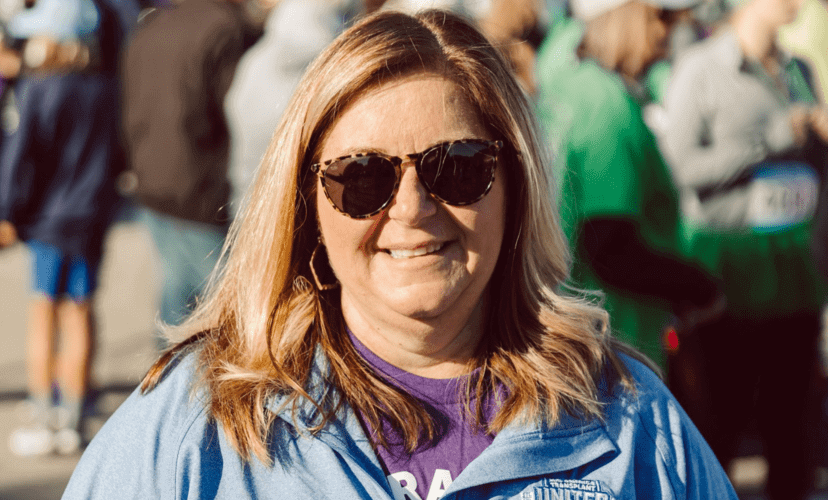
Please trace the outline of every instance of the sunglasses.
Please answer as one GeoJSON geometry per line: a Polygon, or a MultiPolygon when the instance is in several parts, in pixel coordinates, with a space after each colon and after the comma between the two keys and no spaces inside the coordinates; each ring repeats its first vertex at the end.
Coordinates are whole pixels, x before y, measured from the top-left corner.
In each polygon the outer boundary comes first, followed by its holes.
{"type": "MultiPolygon", "coordinates": [[[[406,156],[413,162],[420,182],[433,197],[441,202],[455,206],[469,205],[482,199],[489,191],[493,183],[498,152],[503,148],[503,142],[474,139],[467,139],[438,144],[422,152],[406,156]]],[[[352,218],[358,219],[372,217],[390,204],[398,189],[402,173],[403,158],[374,153],[361,153],[314,164],[309,169],[320,177],[327,198],[336,210],[352,218]]]]}

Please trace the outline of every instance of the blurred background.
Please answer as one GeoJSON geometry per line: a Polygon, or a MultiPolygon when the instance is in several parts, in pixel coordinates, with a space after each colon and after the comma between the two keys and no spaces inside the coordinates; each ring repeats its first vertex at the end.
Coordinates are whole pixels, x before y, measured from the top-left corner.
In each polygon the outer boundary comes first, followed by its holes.
{"type": "Polygon", "coordinates": [[[59,499],[84,446],[140,381],[152,361],[167,344],[161,324],[178,324],[198,297],[282,113],[307,64],[357,17],[379,9],[451,8],[472,18],[509,59],[532,102],[559,176],[558,199],[576,260],[572,280],[578,287],[604,290],[615,333],[650,356],[664,370],[665,380],[710,443],[743,499],[828,499],[828,345],[824,325],[828,270],[828,106],[828,2],[817,0],[0,0],[0,499],[59,499]]]}
{"type": "MultiPolygon", "coordinates": [[[[107,252],[101,270],[101,279],[96,301],[98,316],[98,351],[93,372],[95,382],[91,388],[94,402],[88,410],[90,437],[136,386],[156,354],[153,338],[159,282],[155,252],[148,233],[141,225],[133,221],[120,221],[111,228],[106,243],[107,252]]],[[[3,334],[0,338],[0,445],[0,499],[59,499],[79,456],[18,457],[10,452],[7,442],[12,430],[21,423],[20,406],[27,396],[25,354],[26,311],[30,276],[30,258],[22,244],[0,253],[0,314],[3,334]]]]}

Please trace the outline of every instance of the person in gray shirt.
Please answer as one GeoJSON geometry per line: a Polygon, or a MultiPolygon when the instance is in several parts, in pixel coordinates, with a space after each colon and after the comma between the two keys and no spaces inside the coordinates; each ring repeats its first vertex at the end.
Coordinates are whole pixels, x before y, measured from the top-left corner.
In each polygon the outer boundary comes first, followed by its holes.
{"type": "Polygon", "coordinates": [[[820,310],[825,298],[825,289],[810,257],[808,243],[817,202],[821,170],[825,169],[826,109],[817,105],[809,81],[808,67],[778,50],[775,40],[779,28],[795,19],[801,0],[748,0],[715,35],[688,50],[678,61],[665,96],[666,123],[659,141],[681,192],[682,211],[687,223],[690,252],[722,278],[729,309],[722,317],[684,338],[670,372],[694,374],[693,383],[673,387],[725,467],[735,454],[739,436],[751,419],[756,418],[769,466],[767,492],[770,498],[803,499],[813,485],[814,457],[820,445],[816,433],[822,380],[817,378],[820,310]]]}
{"type": "Polygon", "coordinates": [[[684,190],[682,201],[684,214],[700,224],[728,228],[750,224],[752,191],[748,185],[738,183],[759,162],[801,152],[810,133],[828,142],[828,130],[824,123],[828,118],[826,107],[817,107],[801,63],[780,52],[774,44],[775,32],[797,13],[779,9],[775,26],[759,27],[752,19],[761,17],[752,13],[766,4],[783,2],[783,0],[755,0],[734,15],[732,22],[714,36],[690,50],[677,64],[665,97],[665,104],[668,120],[661,139],[663,151],[673,170],[676,183],[684,190]],[[717,196],[705,196],[714,190],[717,196]]]}

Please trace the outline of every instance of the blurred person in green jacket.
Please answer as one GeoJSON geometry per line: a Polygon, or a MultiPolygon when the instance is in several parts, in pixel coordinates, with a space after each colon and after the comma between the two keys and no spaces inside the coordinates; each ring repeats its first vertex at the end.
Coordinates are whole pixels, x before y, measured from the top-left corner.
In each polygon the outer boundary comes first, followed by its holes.
{"type": "Polygon", "coordinates": [[[721,307],[717,281],[683,256],[677,194],[654,138],[642,119],[641,106],[647,94],[639,80],[652,63],[663,57],[675,13],[693,5],[691,0],[662,0],[659,4],[620,0],[575,0],[571,5],[575,17],[558,20],[539,51],[538,66],[539,95],[538,112],[547,134],[547,141],[556,156],[560,171],[562,220],[574,251],[573,285],[580,288],[604,290],[614,332],[664,367],[666,359],[661,334],[677,319],[686,326],[721,307]]]}

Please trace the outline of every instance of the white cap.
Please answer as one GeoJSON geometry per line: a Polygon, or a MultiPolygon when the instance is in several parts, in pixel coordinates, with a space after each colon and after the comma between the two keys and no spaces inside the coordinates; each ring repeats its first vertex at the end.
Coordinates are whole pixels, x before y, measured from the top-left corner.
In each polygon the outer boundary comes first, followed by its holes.
{"type": "MultiPolygon", "coordinates": [[[[569,0],[574,17],[586,21],[594,19],[614,9],[631,1],[632,0],[569,0]]],[[[666,10],[681,10],[694,7],[701,3],[701,0],[643,0],[644,2],[666,10]]]]}

